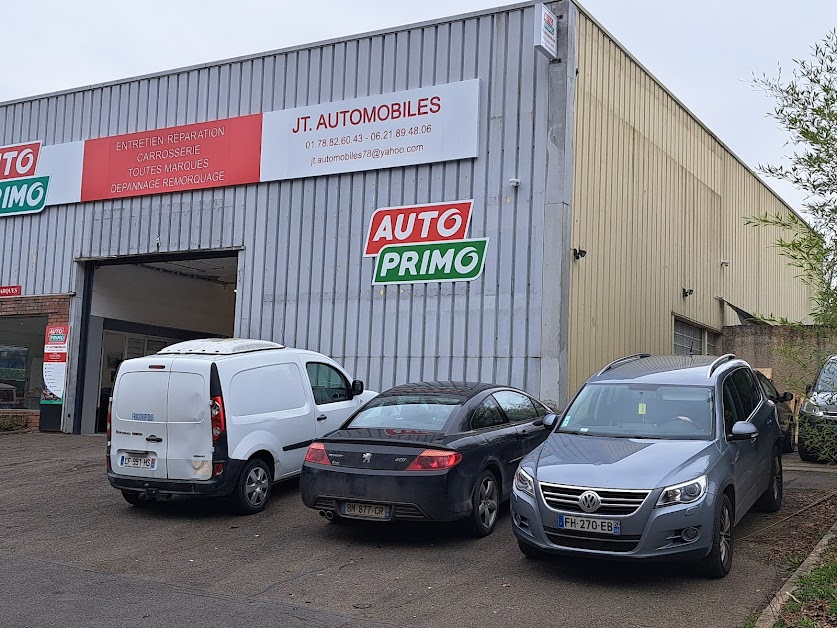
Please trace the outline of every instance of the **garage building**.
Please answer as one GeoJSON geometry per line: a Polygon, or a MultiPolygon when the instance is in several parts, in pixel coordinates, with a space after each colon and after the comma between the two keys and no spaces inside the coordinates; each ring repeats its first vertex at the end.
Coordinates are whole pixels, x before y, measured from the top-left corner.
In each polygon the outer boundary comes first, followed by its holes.
{"type": "Polygon", "coordinates": [[[0,382],[7,386],[0,408],[24,414],[40,429],[87,433],[103,430],[106,402],[120,361],[154,352],[173,341],[213,335],[262,338],[329,354],[374,390],[420,379],[484,380],[515,385],[561,405],[595,368],[628,352],[713,353],[723,328],[763,313],[805,321],[811,294],[771,244],[779,233],[744,224],[749,215],[792,211],[579,5],[564,0],[543,5],[528,3],[0,104],[0,382]]]}

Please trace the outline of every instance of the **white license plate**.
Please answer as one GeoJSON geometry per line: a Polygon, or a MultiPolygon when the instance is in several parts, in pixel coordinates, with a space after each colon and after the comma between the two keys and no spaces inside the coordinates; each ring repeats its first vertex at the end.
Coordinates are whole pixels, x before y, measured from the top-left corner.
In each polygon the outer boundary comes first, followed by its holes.
{"type": "Polygon", "coordinates": [[[126,468],[134,468],[151,470],[155,470],[157,466],[157,459],[154,457],[144,457],[121,455],[120,457],[119,466],[126,468]]]}
{"type": "Polygon", "coordinates": [[[390,518],[390,507],[382,505],[355,503],[343,503],[343,512],[344,516],[351,517],[371,519],[380,519],[385,520],[390,518]]]}
{"type": "Polygon", "coordinates": [[[619,535],[621,534],[619,521],[597,519],[590,518],[559,515],[558,522],[558,528],[563,529],[584,531],[612,535],[619,535]]]}

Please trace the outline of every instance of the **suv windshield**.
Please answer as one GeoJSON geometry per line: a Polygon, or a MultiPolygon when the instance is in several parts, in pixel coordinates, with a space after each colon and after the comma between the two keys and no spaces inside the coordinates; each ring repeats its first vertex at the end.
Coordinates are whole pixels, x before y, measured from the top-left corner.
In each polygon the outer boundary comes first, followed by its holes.
{"type": "Polygon", "coordinates": [[[448,419],[461,402],[459,398],[452,397],[419,395],[398,395],[374,398],[351,421],[345,428],[389,428],[418,429],[430,431],[442,431],[448,419]]]}
{"type": "Polygon", "coordinates": [[[825,363],[817,379],[814,391],[819,393],[832,392],[837,392],[837,361],[830,360],[825,363]]]}
{"type": "Polygon", "coordinates": [[[708,387],[623,384],[588,384],[579,394],[568,409],[561,422],[558,431],[597,436],[632,438],[686,439],[711,439],[713,432],[712,409],[712,389],[708,387]]]}

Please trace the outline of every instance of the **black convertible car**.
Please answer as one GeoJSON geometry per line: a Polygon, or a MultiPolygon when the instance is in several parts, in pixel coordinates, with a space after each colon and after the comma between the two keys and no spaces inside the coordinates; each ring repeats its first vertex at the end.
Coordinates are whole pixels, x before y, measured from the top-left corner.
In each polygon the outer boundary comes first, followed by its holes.
{"type": "Polygon", "coordinates": [[[396,520],[428,520],[445,521],[467,518],[475,535],[484,536],[492,533],[497,520],[499,504],[510,495],[514,474],[520,459],[544,441],[549,431],[543,427],[543,418],[552,412],[545,405],[517,389],[487,384],[448,382],[426,382],[398,386],[379,395],[358,410],[341,428],[310,445],[302,470],[300,485],[304,504],[329,519],[356,518],[385,521],[396,520]]]}

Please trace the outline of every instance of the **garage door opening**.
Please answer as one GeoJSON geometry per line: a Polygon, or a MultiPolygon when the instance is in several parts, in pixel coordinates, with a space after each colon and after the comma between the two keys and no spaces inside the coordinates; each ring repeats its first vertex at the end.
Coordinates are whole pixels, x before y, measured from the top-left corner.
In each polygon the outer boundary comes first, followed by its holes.
{"type": "Polygon", "coordinates": [[[126,261],[100,263],[92,262],[92,292],[90,300],[87,345],[83,383],[82,434],[106,431],[107,408],[119,366],[124,360],[154,354],[166,346],[186,340],[208,337],[232,337],[234,330],[238,261],[237,254],[189,259],[153,257],[130,263],[126,261]]]}

